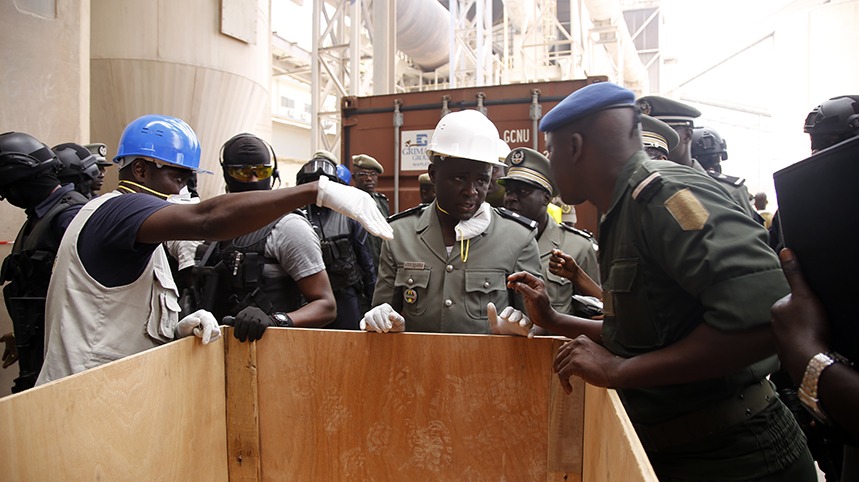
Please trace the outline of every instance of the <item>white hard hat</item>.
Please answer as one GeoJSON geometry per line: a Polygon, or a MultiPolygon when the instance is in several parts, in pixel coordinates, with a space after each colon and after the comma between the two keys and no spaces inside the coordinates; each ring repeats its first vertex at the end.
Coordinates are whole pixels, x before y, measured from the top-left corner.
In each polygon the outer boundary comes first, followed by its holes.
{"type": "Polygon", "coordinates": [[[507,143],[503,140],[499,138],[497,141],[499,151],[498,153],[499,159],[503,164],[508,154],[511,152],[511,149],[507,143]]]}
{"type": "Polygon", "coordinates": [[[494,165],[504,165],[498,158],[500,137],[496,127],[485,115],[473,110],[465,110],[457,112],[452,112],[441,119],[434,130],[432,138],[426,150],[428,156],[452,157],[473,160],[494,165]]]}

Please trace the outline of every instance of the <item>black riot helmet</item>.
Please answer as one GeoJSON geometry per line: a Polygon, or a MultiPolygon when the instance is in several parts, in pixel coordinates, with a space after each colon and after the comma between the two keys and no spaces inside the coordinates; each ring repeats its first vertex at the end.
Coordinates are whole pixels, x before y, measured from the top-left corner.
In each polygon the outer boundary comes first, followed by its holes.
{"type": "Polygon", "coordinates": [[[691,147],[691,156],[698,161],[706,170],[717,169],[721,161],[728,159],[728,154],[726,148],[726,142],[719,134],[716,130],[708,127],[697,127],[693,129],[691,147]]]}
{"type": "Polygon", "coordinates": [[[803,130],[811,136],[812,150],[819,150],[824,149],[859,134],[859,95],[845,95],[832,98],[824,102],[812,110],[806,118],[803,130]]]}
{"type": "Polygon", "coordinates": [[[302,184],[318,180],[320,176],[324,175],[334,182],[342,183],[337,173],[337,168],[336,164],[326,157],[317,156],[302,166],[296,176],[297,184],[302,184]]]}
{"type": "Polygon", "coordinates": [[[91,153],[91,151],[85,147],[75,143],[63,143],[52,148],[62,166],[57,176],[62,184],[71,183],[79,183],[94,180],[99,176],[99,170],[97,164],[97,157],[91,153]]]}
{"type": "Polygon", "coordinates": [[[277,167],[277,158],[271,145],[262,139],[250,133],[241,133],[226,141],[222,147],[220,155],[220,161],[228,192],[243,192],[257,190],[270,190],[273,186],[272,180],[281,181],[277,167]]]}
{"type": "Polygon", "coordinates": [[[34,175],[48,169],[57,169],[59,165],[56,155],[43,143],[29,134],[17,132],[7,132],[0,135],[0,186],[4,186],[34,175]]]}

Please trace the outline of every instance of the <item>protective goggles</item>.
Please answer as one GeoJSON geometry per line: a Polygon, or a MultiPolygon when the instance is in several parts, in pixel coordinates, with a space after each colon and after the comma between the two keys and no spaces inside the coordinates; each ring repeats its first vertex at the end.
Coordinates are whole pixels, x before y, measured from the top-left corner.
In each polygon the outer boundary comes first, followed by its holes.
{"type": "Polygon", "coordinates": [[[258,181],[271,177],[273,173],[274,167],[270,165],[226,165],[226,173],[232,178],[242,182],[250,182],[255,175],[258,181]]]}
{"type": "Polygon", "coordinates": [[[327,160],[315,159],[303,165],[299,174],[299,175],[324,174],[334,179],[338,179],[336,167],[333,163],[327,160]]]}

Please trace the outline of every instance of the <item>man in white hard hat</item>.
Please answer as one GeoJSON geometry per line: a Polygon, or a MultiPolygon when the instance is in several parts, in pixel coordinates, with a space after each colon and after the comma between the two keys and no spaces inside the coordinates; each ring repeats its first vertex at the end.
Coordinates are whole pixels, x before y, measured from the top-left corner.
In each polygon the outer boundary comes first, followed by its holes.
{"type": "Polygon", "coordinates": [[[361,323],[363,329],[380,332],[401,331],[455,333],[499,333],[528,335],[531,325],[520,310],[524,308],[520,297],[507,289],[507,276],[519,270],[525,270],[539,277],[541,269],[534,222],[504,209],[493,208],[485,202],[493,168],[499,165],[497,127],[478,111],[467,110],[449,114],[438,123],[426,152],[432,161],[427,171],[436,189],[436,199],[428,205],[421,205],[392,216],[389,220],[394,231],[394,239],[383,242],[377,283],[373,299],[374,308],[366,313],[361,323]]]}

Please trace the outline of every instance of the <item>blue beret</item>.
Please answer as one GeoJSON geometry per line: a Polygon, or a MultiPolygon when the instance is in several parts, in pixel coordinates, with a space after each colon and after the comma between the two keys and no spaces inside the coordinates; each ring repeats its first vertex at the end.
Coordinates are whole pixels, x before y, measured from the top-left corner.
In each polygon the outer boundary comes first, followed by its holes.
{"type": "Polygon", "coordinates": [[[588,85],[574,92],[568,96],[547,113],[540,122],[540,130],[544,132],[550,132],[581,118],[599,111],[609,108],[625,106],[634,107],[635,96],[633,92],[613,83],[607,82],[600,82],[588,85]]]}

